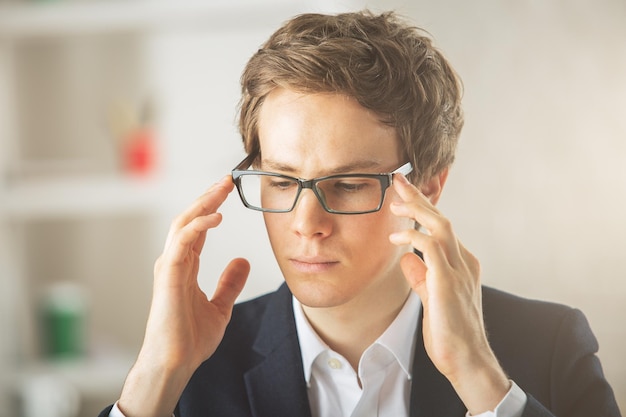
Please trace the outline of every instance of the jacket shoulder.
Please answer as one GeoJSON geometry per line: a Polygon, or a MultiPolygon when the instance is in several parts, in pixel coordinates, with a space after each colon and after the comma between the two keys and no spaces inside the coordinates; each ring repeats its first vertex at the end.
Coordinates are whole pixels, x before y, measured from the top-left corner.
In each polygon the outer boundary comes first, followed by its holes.
{"type": "Polygon", "coordinates": [[[527,299],[486,287],[483,290],[483,306],[485,327],[492,348],[506,373],[529,395],[557,415],[585,416],[590,415],[619,416],[612,391],[603,374],[599,359],[597,358],[598,344],[584,315],[580,310],[556,303],[527,299]],[[596,414],[600,410],[607,411],[596,414]]]}
{"type": "MultiPolygon", "coordinates": [[[[566,305],[558,303],[526,298],[493,288],[487,286],[483,286],[483,310],[485,315],[485,319],[496,324],[500,321],[505,321],[510,325],[511,320],[522,323],[542,317],[541,327],[557,326],[564,316],[574,313],[576,310],[566,305]]],[[[537,324],[538,323],[533,323],[533,327],[537,324]]]]}
{"type": "Polygon", "coordinates": [[[562,304],[525,298],[488,287],[483,287],[483,309],[485,326],[490,343],[500,360],[505,360],[510,355],[517,358],[521,357],[529,359],[549,361],[551,355],[563,337],[574,337],[579,334],[582,339],[589,339],[593,342],[587,348],[593,351],[597,350],[597,343],[591,332],[585,316],[578,310],[562,304]]]}

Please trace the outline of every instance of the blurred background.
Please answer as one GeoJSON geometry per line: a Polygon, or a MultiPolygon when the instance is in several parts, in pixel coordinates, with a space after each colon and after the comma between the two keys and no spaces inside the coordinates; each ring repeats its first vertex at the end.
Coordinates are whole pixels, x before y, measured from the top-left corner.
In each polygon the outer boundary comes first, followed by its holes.
{"type": "MultiPolygon", "coordinates": [[[[626,23],[626,3],[622,0],[530,0],[312,1],[262,0],[176,1],[0,0],[0,416],[92,416],[115,399],[140,345],[150,299],[153,262],[159,254],[172,218],[214,182],[226,174],[244,155],[236,127],[239,75],[247,59],[281,22],[300,12],[335,12],[368,7],[375,11],[394,9],[428,30],[459,72],[465,84],[466,127],[440,207],[452,221],[463,243],[481,259],[484,283],[527,297],[550,300],[577,307],[586,314],[600,343],[599,355],[622,408],[626,409],[626,274],[626,23]]],[[[200,275],[201,286],[211,293],[219,273],[231,258],[242,255],[251,261],[252,272],[242,300],[276,288],[282,281],[268,244],[260,214],[244,209],[234,194],[223,206],[224,223],[208,237],[200,275]]]]}

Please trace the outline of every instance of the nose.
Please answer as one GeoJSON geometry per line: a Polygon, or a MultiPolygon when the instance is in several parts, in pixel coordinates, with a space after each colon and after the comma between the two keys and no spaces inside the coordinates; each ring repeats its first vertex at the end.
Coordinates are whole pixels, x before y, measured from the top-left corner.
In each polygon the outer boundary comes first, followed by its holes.
{"type": "Polygon", "coordinates": [[[292,212],[293,216],[292,227],[295,233],[304,237],[324,237],[330,235],[332,231],[332,214],[325,211],[319,199],[311,189],[303,189],[292,212]]]}

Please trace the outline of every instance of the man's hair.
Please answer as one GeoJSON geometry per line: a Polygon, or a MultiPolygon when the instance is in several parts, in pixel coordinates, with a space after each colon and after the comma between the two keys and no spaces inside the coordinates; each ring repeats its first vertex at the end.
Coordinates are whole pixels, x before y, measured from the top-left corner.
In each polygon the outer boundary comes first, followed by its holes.
{"type": "Polygon", "coordinates": [[[461,106],[462,84],[455,71],[441,53],[433,45],[430,35],[421,29],[410,25],[392,11],[376,15],[368,11],[333,15],[311,14],[299,15],[285,23],[248,61],[241,78],[242,91],[239,125],[245,149],[252,160],[260,157],[258,122],[260,110],[266,96],[275,88],[280,87],[303,93],[339,93],[356,99],[361,105],[377,114],[382,122],[395,128],[403,150],[414,168],[413,183],[419,183],[430,178],[452,164],[459,135],[463,125],[463,114],[461,106]]]}

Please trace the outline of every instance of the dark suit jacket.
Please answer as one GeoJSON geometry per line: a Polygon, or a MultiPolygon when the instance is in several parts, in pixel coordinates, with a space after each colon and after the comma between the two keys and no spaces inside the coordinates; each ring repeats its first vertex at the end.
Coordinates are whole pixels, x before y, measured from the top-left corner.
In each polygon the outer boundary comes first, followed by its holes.
{"type": "MultiPolygon", "coordinates": [[[[529,395],[523,417],[613,417],[620,416],[611,388],[605,379],[598,359],[595,355],[598,345],[583,314],[577,310],[551,303],[527,300],[486,287],[483,291],[484,316],[490,343],[504,370],[529,395]]],[[[283,284],[277,292],[237,305],[223,341],[213,356],[197,369],[181,398],[175,414],[180,417],[309,417],[310,413],[303,370],[291,301],[291,293],[283,284]]],[[[425,352],[420,324],[414,359],[410,412],[411,417],[464,417],[466,409],[445,377],[437,371],[425,352]]]]}

